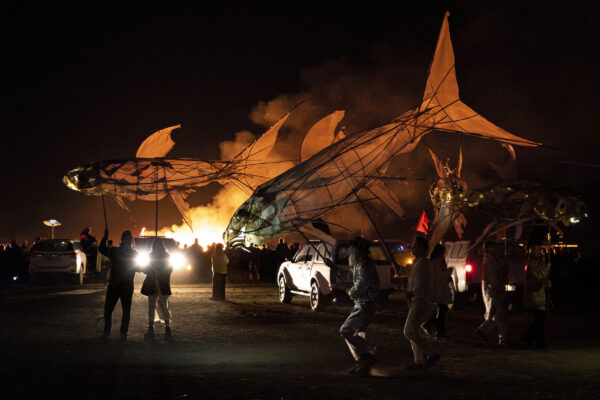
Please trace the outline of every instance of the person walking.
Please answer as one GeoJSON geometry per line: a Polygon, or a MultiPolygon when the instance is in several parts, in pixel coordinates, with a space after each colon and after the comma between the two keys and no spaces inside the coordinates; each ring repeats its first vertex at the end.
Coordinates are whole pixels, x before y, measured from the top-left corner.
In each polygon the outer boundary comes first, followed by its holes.
{"type": "Polygon", "coordinates": [[[437,244],[431,254],[430,258],[430,262],[432,281],[432,291],[431,300],[437,306],[437,310],[433,314],[428,324],[433,332],[430,332],[438,338],[446,337],[446,316],[449,306],[452,302],[452,292],[449,283],[451,280],[451,270],[447,268],[445,258],[445,247],[441,244],[437,244]]]}
{"type": "Polygon", "coordinates": [[[374,356],[375,348],[368,343],[366,339],[367,328],[376,312],[378,307],[379,289],[380,282],[376,271],[369,259],[369,240],[358,238],[352,242],[352,248],[349,258],[349,265],[353,270],[353,285],[348,292],[349,297],[354,301],[354,307],[340,329],[340,334],[345,340],[356,363],[349,373],[364,376],[369,375],[370,369],[376,360],[374,356]]]}
{"type": "Polygon", "coordinates": [[[496,335],[496,343],[500,346],[506,346],[507,322],[507,314],[506,295],[505,288],[508,283],[508,267],[505,261],[505,231],[499,231],[496,236],[495,240],[486,242],[484,248],[482,287],[482,295],[485,308],[484,320],[474,332],[487,342],[492,342],[489,338],[490,335],[496,335]]]}
{"type": "Polygon", "coordinates": [[[526,279],[523,297],[525,307],[533,314],[533,322],[521,336],[521,340],[528,344],[531,347],[535,343],[537,349],[543,349],[547,348],[545,336],[547,311],[549,307],[549,293],[550,283],[549,278],[550,268],[550,264],[546,259],[539,243],[534,243],[531,248],[529,258],[526,267],[526,279]]]}
{"type": "Polygon", "coordinates": [[[226,301],[225,291],[226,281],[227,276],[229,259],[228,258],[224,251],[224,245],[220,243],[215,246],[214,251],[211,257],[211,262],[213,274],[212,287],[212,295],[211,300],[226,301]]]}
{"type": "Polygon", "coordinates": [[[432,283],[430,266],[426,256],[428,249],[428,244],[426,239],[418,236],[415,240],[412,251],[415,258],[408,277],[407,298],[409,309],[404,328],[404,335],[410,341],[414,357],[414,362],[407,368],[411,370],[422,370],[433,366],[440,358],[434,338],[423,328],[423,324],[428,321],[434,311],[435,307],[431,301],[432,283]]]}
{"type": "Polygon", "coordinates": [[[150,254],[150,263],[144,272],[146,273],[146,277],[143,283],[141,291],[142,294],[148,296],[148,329],[145,335],[146,340],[154,340],[154,324],[155,320],[160,320],[164,321],[165,327],[165,340],[169,341],[173,340],[170,324],[171,318],[171,313],[169,305],[169,296],[171,295],[170,278],[173,268],[170,264],[168,251],[165,248],[161,239],[158,238],[154,240],[150,254]]]}
{"type": "Polygon", "coordinates": [[[133,238],[131,232],[127,230],[122,233],[119,247],[112,247],[107,245],[109,231],[106,229],[100,243],[99,248],[100,253],[110,259],[109,282],[107,289],[104,310],[104,327],[103,338],[109,338],[112,324],[112,314],[117,303],[120,299],[122,310],[122,317],[120,329],[121,340],[126,341],[130,319],[130,313],[134,288],[134,277],[137,270],[135,263],[137,253],[132,247],[133,238]]]}
{"type": "Polygon", "coordinates": [[[261,257],[261,251],[253,242],[250,246],[249,263],[249,279],[251,283],[255,283],[255,281],[260,281],[261,257]]]}

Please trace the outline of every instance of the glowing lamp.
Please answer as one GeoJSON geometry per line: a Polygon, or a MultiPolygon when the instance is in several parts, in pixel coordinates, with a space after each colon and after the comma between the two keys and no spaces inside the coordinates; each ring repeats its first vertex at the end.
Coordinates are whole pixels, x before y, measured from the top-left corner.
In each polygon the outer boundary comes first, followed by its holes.
{"type": "Polygon", "coordinates": [[[142,252],[138,253],[138,254],[136,258],[136,265],[143,268],[147,267],[150,263],[150,257],[149,253],[142,252]]]}
{"type": "Polygon", "coordinates": [[[466,264],[465,267],[465,271],[469,273],[472,272],[472,265],[470,264],[466,264]]]}
{"type": "Polygon", "coordinates": [[[176,269],[180,269],[184,267],[186,262],[185,257],[180,253],[172,253],[170,256],[170,262],[173,268],[176,269]]]}

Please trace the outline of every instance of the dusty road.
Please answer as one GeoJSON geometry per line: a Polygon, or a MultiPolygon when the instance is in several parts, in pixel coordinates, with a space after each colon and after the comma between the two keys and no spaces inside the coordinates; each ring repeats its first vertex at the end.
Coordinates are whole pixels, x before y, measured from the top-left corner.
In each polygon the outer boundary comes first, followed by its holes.
{"type": "Polygon", "coordinates": [[[449,314],[448,339],[441,343],[442,359],[434,368],[420,373],[404,371],[411,360],[410,347],[401,333],[407,308],[399,295],[392,296],[388,308],[379,312],[368,334],[380,351],[373,377],[359,378],[344,375],[353,363],[338,330],[350,309],[350,305],[333,305],[323,313],[310,312],[307,298],[295,297],[291,305],[278,304],[275,285],[228,287],[228,303],[210,302],[208,285],[175,286],[172,298],[175,343],[163,342],[163,326],[156,327],[158,340],[153,344],[144,342],[143,335],[146,328],[147,302],[136,286],[128,343],[120,344],[117,331],[121,313],[118,304],[113,319],[113,337],[107,341],[101,340],[104,287],[98,284],[80,287],[3,289],[0,293],[1,399],[33,399],[56,398],[66,399],[127,398],[193,399],[200,398],[266,399],[372,398],[377,399],[417,398],[455,399],[478,398],[518,399],[597,398],[600,391],[600,348],[583,335],[583,318],[566,313],[553,313],[550,319],[550,350],[540,351],[528,350],[517,343],[520,332],[529,321],[528,315],[518,309],[511,313],[511,347],[499,349],[477,340],[472,333],[481,320],[480,304],[463,303],[449,314]]]}

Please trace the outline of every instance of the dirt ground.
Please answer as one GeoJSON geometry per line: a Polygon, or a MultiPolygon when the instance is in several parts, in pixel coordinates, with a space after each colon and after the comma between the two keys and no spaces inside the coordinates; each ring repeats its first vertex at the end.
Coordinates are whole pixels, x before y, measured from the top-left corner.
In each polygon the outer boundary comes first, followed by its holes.
{"type": "Polygon", "coordinates": [[[369,331],[369,338],[378,348],[378,361],[371,377],[363,378],[345,375],[345,371],[352,365],[352,359],[338,330],[352,306],[333,304],[324,312],[311,312],[306,297],[295,297],[291,305],[278,303],[276,285],[236,285],[227,289],[228,302],[212,302],[208,285],[176,285],[171,298],[175,343],[164,342],[162,325],[156,328],[157,339],[154,344],[142,340],[147,324],[147,302],[137,286],[133,301],[129,340],[122,345],[117,335],[121,313],[119,304],[113,316],[113,335],[108,341],[100,339],[105,286],[87,284],[81,287],[12,288],[0,291],[0,314],[3,327],[0,331],[0,350],[2,355],[0,399],[119,399],[123,398],[168,399],[228,398],[235,399],[318,399],[322,398],[375,399],[469,399],[473,398],[524,399],[586,399],[597,398],[600,387],[600,344],[585,334],[585,319],[570,312],[552,313],[549,320],[549,351],[529,350],[518,343],[519,334],[531,320],[524,310],[511,311],[510,347],[496,348],[476,338],[472,333],[481,321],[482,310],[479,302],[462,301],[448,315],[448,338],[441,342],[442,360],[424,373],[404,370],[411,360],[410,346],[401,333],[408,308],[399,294],[393,294],[387,307],[378,313],[369,331]]]}

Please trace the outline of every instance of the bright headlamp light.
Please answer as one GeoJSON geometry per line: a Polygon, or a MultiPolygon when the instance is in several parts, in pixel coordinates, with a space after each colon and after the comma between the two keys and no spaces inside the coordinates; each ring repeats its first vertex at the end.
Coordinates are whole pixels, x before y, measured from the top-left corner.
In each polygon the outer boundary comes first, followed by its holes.
{"type": "Polygon", "coordinates": [[[149,253],[141,252],[139,252],[136,258],[136,265],[143,268],[147,267],[150,263],[150,257],[149,253]]]}

